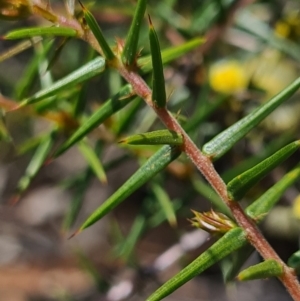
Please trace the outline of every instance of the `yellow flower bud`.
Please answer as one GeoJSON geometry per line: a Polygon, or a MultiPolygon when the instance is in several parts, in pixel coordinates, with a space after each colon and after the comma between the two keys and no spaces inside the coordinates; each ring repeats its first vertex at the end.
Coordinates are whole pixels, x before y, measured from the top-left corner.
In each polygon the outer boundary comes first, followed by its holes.
{"type": "Polygon", "coordinates": [[[0,0],[0,19],[3,19],[9,21],[24,19],[30,16],[31,14],[31,6],[29,0],[0,0]]]}

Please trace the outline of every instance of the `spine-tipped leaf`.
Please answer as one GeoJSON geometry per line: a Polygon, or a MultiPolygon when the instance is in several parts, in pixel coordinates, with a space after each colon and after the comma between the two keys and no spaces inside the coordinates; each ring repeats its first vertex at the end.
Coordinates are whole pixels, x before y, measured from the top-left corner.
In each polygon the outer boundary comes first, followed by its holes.
{"type": "Polygon", "coordinates": [[[140,29],[141,25],[145,12],[146,8],[147,0],[139,0],[136,8],[134,16],[126,41],[122,55],[122,59],[124,63],[125,64],[130,66],[134,64],[136,60],[137,56],[137,51],[139,36],[140,29]]]}
{"type": "Polygon", "coordinates": [[[238,277],[237,275],[238,280],[243,281],[253,280],[258,279],[264,279],[272,277],[277,277],[282,275],[284,271],[282,265],[275,260],[271,259],[263,262],[250,267],[246,269],[239,273],[238,277]]]}
{"type": "Polygon", "coordinates": [[[34,27],[32,28],[27,28],[14,30],[10,32],[3,37],[3,39],[9,40],[26,38],[30,38],[38,36],[57,36],[70,37],[74,37],[78,34],[76,30],[71,28],[57,27],[34,27]]]}
{"type": "Polygon", "coordinates": [[[131,85],[126,85],[114,96],[108,100],[81,125],[62,146],[58,149],[54,155],[56,157],[62,154],[94,129],[98,126],[105,120],[112,115],[124,107],[134,99],[133,90],[131,85]]]}
{"type": "Polygon", "coordinates": [[[84,17],[90,29],[94,35],[98,42],[102,50],[103,54],[106,59],[110,61],[114,59],[116,57],[115,56],[104,36],[96,20],[90,11],[80,3],[83,9],[84,17]]]}
{"type": "Polygon", "coordinates": [[[133,135],[123,139],[118,143],[120,143],[136,145],[159,145],[163,144],[176,145],[182,145],[183,141],[183,139],[182,135],[177,133],[177,132],[169,130],[157,130],[159,131],[148,132],[146,133],[133,135]]]}
{"type": "Polygon", "coordinates": [[[299,165],[289,172],[279,181],[269,189],[260,197],[256,201],[246,208],[246,212],[248,216],[249,216],[257,222],[260,222],[273,207],[280,199],[283,194],[287,188],[294,184],[296,180],[300,178],[300,167],[299,165]]]}
{"type": "Polygon", "coordinates": [[[165,167],[179,156],[181,152],[177,147],[164,146],[151,157],[147,160],[145,164],[140,168],[108,199],[97,209],[93,212],[90,216],[82,225],[78,231],[81,231],[90,226],[99,220],[123,201],[130,195],[155,175],[165,168],[165,167]]]}
{"type": "MultiPolygon", "coordinates": [[[[288,173],[279,181],[275,185],[269,189],[259,198],[246,209],[245,211],[249,217],[251,217],[257,223],[261,222],[265,218],[267,214],[281,198],[284,193],[290,186],[294,184],[296,180],[300,178],[300,166],[298,166],[288,173]]],[[[237,251],[226,265],[224,265],[223,270],[224,277],[226,281],[231,281],[236,275],[246,260],[251,254],[254,250],[252,246],[248,245],[243,248],[237,251]]],[[[295,268],[295,266],[288,264],[292,267],[295,268]]]]}
{"type": "Polygon", "coordinates": [[[292,136],[290,132],[288,132],[283,135],[264,145],[263,145],[261,150],[252,156],[245,158],[245,160],[241,161],[238,165],[234,166],[226,171],[221,175],[222,179],[227,183],[235,177],[264,160],[289,143],[293,141],[292,136]]]}
{"type": "Polygon", "coordinates": [[[208,268],[232,252],[244,246],[247,242],[246,235],[241,228],[238,227],[233,229],[228,232],[209,248],[205,251],[195,260],[176,275],[165,283],[146,300],[149,301],[157,301],[161,300],[172,293],[178,288],[196,276],[200,274],[208,268]]]}
{"type": "Polygon", "coordinates": [[[255,166],[247,171],[236,177],[227,184],[228,195],[231,200],[240,200],[246,193],[251,187],[264,177],[268,173],[294,153],[300,146],[300,141],[296,141],[291,143],[275,153],[271,156],[255,166]]]}
{"type": "Polygon", "coordinates": [[[300,85],[300,78],[298,78],[290,85],[266,103],[262,105],[255,110],[251,113],[215,137],[210,141],[203,146],[203,152],[213,160],[215,160],[219,158],[227,152],[235,143],[241,139],[252,129],[258,124],[281,104],[288,99],[299,89],[300,85]]]}
{"type": "Polygon", "coordinates": [[[70,87],[81,83],[97,75],[104,71],[105,67],[105,61],[102,57],[98,57],[93,60],[75,71],[46,88],[36,93],[32,96],[24,100],[20,104],[20,106],[23,106],[35,103],[48,97],[55,95],[59,92],[64,90],[70,87]]]}
{"type": "Polygon", "coordinates": [[[163,70],[163,66],[160,47],[159,43],[158,38],[153,25],[149,15],[149,37],[151,53],[152,60],[153,74],[152,98],[152,100],[157,107],[162,108],[166,106],[166,98],[165,83],[163,70]]]}

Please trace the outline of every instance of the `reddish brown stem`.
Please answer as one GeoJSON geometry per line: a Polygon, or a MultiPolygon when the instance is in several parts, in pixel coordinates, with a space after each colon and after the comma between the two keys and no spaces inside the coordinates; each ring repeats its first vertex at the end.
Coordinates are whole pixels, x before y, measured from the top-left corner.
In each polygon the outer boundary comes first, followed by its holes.
{"type": "Polygon", "coordinates": [[[279,278],[285,286],[295,301],[300,301],[300,286],[293,269],[289,268],[281,259],[265,239],[256,225],[244,212],[239,203],[232,201],[228,198],[226,185],[215,169],[211,160],[201,152],[177,121],[165,108],[156,108],[151,99],[151,90],[139,75],[131,71],[128,71],[125,67],[121,66],[118,69],[121,75],[130,83],[131,83],[137,95],[143,98],[149,106],[153,108],[157,115],[167,128],[181,134],[184,139],[182,149],[191,160],[197,168],[207,180],[225,203],[230,209],[239,226],[246,232],[248,240],[262,256],[265,260],[270,259],[274,259],[282,265],[285,273],[279,278]]]}
{"type": "MultiPolygon", "coordinates": [[[[256,225],[244,212],[238,203],[228,200],[226,185],[215,169],[210,159],[201,152],[180,125],[174,117],[170,114],[166,108],[156,108],[152,101],[152,91],[138,74],[133,71],[126,68],[121,61],[108,62],[109,65],[117,69],[127,82],[131,84],[136,94],[145,100],[148,105],[153,108],[157,115],[169,130],[173,130],[181,134],[184,139],[182,149],[215,190],[224,202],[230,209],[239,226],[246,232],[248,240],[262,256],[265,260],[269,259],[273,259],[279,262],[283,267],[284,271],[283,275],[279,278],[285,286],[292,297],[296,301],[300,301],[300,286],[293,269],[289,268],[280,258],[265,239],[256,225]]],[[[101,54],[101,50],[95,38],[90,31],[83,32],[79,29],[80,25],[76,20],[74,24],[65,18],[58,18],[58,23],[77,29],[80,37],[85,40],[97,51],[101,54]]],[[[227,24],[232,22],[234,13],[237,9],[250,3],[253,0],[241,0],[234,5],[229,13],[229,17],[226,23],[227,24]]],[[[213,28],[206,47],[210,47],[226,26],[223,24],[223,28],[213,28]]]]}

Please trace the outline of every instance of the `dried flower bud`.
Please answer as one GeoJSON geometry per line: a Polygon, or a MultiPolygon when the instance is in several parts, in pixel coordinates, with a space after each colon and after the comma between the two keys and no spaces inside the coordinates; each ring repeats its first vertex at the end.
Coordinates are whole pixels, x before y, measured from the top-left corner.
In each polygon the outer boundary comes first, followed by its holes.
{"type": "Polygon", "coordinates": [[[218,213],[212,210],[209,212],[200,213],[196,211],[192,210],[192,211],[195,215],[195,217],[190,220],[190,221],[194,227],[200,228],[208,232],[213,233],[217,233],[222,234],[227,232],[233,228],[237,226],[232,220],[225,215],[221,213],[218,212],[218,213]]]}
{"type": "Polygon", "coordinates": [[[30,16],[32,12],[31,9],[31,5],[29,0],[0,0],[0,19],[3,19],[9,21],[24,19],[30,16]]]}

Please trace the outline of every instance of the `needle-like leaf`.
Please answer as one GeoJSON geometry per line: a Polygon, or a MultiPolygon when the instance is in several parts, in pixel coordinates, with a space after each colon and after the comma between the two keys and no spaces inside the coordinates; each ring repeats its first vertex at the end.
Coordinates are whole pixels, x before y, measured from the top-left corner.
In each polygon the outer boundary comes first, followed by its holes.
{"type": "Polygon", "coordinates": [[[145,164],[134,173],[116,192],[91,214],[85,222],[81,226],[77,232],[81,232],[83,230],[87,228],[99,220],[118,205],[123,201],[136,190],[144,184],[155,175],[166,167],[170,163],[174,160],[180,155],[181,151],[176,147],[164,146],[145,162],[145,164]]]}
{"type": "Polygon", "coordinates": [[[157,35],[151,20],[150,15],[149,18],[149,37],[151,53],[152,60],[153,74],[152,100],[157,107],[162,108],[166,106],[166,98],[165,83],[163,70],[163,66],[160,47],[157,35]]]}
{"type": "Polygon", "coordinates": [[[164,144],[175,145],[182,145],[183,141],[183,139],[182,135],[170,130],[157,130],[157,131],[142,133],[144,134],[138,134],[130,136],[119,141],[119,143],[129,144],[136,145],[160,145],[164,144]]]}
{"type": "Polygon", "coordinates": [[[83,4],[79,1],[83,10],[84,16],[85,19],[89,27],[93,33],[99,44],[103,52],[104,57],[108,60],[110,61],[114,59],[116,57],[115,56],[104,36],[96,20],[92,14],[87,8],[83,6],[83,4]]]}
{"type": "Polygon", "coordinates": [[[286,189],[296,182],[296,180],[300,178],[300,166],[298,165],[292,170],[286,174],[283,178],[270,188],[260,197],[253,203],[247,207],[245,211],[246,211],[247,215],[258,222],[260,222],[273,207],[280,199],[286,189]]]}
{"type": "MultiPolygon", "coordinates": [[[[164,284],[146,300],[149,301],[158,301],[170,294],[185,283],[208,268],[208,267],[217,262],[234,251],[240,249],[248,244],[245,233],[243,232],[241,228],[236,228],[229,231],[212,246],[203,253],[193,262],[164,284]]],[[[257,221],[261,221],[265,215],[274,205],[280,198],[284,191],[300,177],[300,168],[299,166],[287,174],[277,183],[255,202],[247,208],[246,213],[252,218],[257,221]]]]}
{"type": "Polygon", "coordinates": [[[149,297],[148,296],[147,301],[159,301],[169,295],[181,286],[196,276],[200,274],[208,268],[232,252],[244,246],[247,242],[246,235],[241,228],[238,227],[233,229],[228,232],[209,248],[205,251],[195,260],[176,275],[165,283],[158,289],[149,297]]]}
{"type": "MultiPolygon", "coordinates": [[[[300,178],[300,166],[298,166],[289,172],[273,186],[270,188],[259,198],[245,210],[248,216],[249,216],[258,223],[262,221],[266,216],[267,214],[281,198],[285,191],[292,185],[300,178]]],[[[226,260],[226,264],[222,265],[223,274],[226,281],[231,281],[254,250],[254,249],[251,245],[247,245],[233,254],[229,260],[226,260]]]]}
{"type": "Polygon", "coordinates": [[[31,104],[44,99],[50,96],[56,95],[59,92],[65,89],[83,82],[99,74],[104,71],[105,67],[105,61],[102,57],[98,57],[93,60],[65,77],[54,83],[48,87],[39,91],[32,96],[24,100],[20,103],[20,107],[31,104]]]}
{"type": "Polygon", "coordinates": [[[284,270],[283,271],[283,266],[276,261],[277,260],[270,259],[261,263],[251,266],[239,273],[237,277],[238,280],[243,281],[259,279],[265,279],[271,277],[277,277],[283,274],[284,270]]]}
{"type": "Polygon", "coordinates": [[[213,160],[216,160],[226,153],[234,145],[241,139],[251,130],[273,111],[280,105],[287,100],[299,89],[300,85],[300,78],[298,78],[286,88],[270,100],[259,107],[248,115],[231,126],[224,131],[219,134],[210,141],[203,146],[203,152],[213,160]]]}
{"type": "Polygon", "coordinates": [[[289,144],[255,166],[240,175],[236,177],[227,184],[227,189],[229,198],[236,201],[240,200],[251,187],[264,177],[268,173],[294,153],[300,146],[300,140],[298,140],[289,144]]]}
{"type": "Polygon", "coordinates": [[[239,162],[239,164],[227,170],[221,175],[226,184],[227,183],[235,177],[256,165],[273,154],[280,149],[292,141],[293,141],[292,137],[291,132],[286,132],[285,134],[262,146],[262,149],[258,152],[252,156],[247,157],[244,161],[239,162]]]}
{"type": "Polygon", "coordinates": [[[124,107],[129,103],[135,98],[131,85],[126,85],[114,96],[108,100],[85,121],[71,136],[56,152],[53,157],[57,157],[63,153],[89,133],[98,126],[105,120],[116,112],[124,107]]]}
{"type": "Polygon", "coordinates": [[[70,37],[74,37],[77,35],[77,31],[75,29],[64,27],[35,27],[31,28],[27,28],[14,30],[8,33],[1,38],[8,40],[16,39],[29,38],[39,36],[57,36],[70,37]]]}
{"type": "Polygon", "coordinates": [[[137,56],[137,51],[139,36],[140,29],[141,25],[145,12],[146,8],[147,0],[138,0],[138,2],[135,11],[134,17],[132,21],[130,29],[127,36],[126,41],[123,52],[122,53],[122,59],[125,65],[131,66],[136,62],[137,56]]]}

